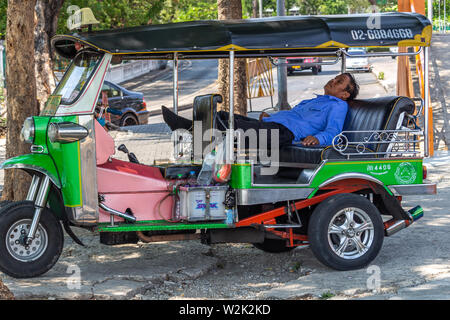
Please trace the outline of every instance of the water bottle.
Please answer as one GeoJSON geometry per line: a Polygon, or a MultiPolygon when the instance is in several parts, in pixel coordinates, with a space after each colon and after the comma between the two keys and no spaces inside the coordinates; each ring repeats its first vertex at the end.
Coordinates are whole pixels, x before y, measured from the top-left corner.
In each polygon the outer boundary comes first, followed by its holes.
{"type": "Polygon", "coordinates": [[[213,177],[213,173],[215,164],[215,154],[213,150],[212,152],[207,154],[204,159],[202,167],[197,179],[197,183],[200,185],[209,185],[211,182],[213,177]]]}
{"type": "Polygon", "coordinates": [[[233,209],[229,208],[225,210],[226,216],[226,218],[225,223],[230,226],[234,224],[234,213],[233,209]]]}
{"type": "Polygon", "coordinates": [[[195,176],[195,171],[190,171],[188,178],[187,183],[189,186],[195,186],[197,183],[197,178],[195,176]]]}

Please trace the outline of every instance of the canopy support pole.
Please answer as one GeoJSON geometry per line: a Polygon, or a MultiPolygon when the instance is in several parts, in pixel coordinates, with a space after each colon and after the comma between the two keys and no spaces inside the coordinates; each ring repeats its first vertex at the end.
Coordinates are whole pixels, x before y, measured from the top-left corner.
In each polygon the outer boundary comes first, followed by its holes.
{"type": "Polygon", "coordinates": [[[176,114],[178,114],[178,54],[179,53],[175,52],[173,58],[173,112],[176,114]]]}
{"type": "Polygon", "coordinates": [[[347,57],[345,53],[343,52],[341,52],[341,73],[345,73],[346,71],[346,61],[347,57]]]}
{"type": "Polygon", "coordinates": [[[423,74],[424,80],[424,157],[429,157],[430,153],[429,146],[430,146],[429,139],[429,108],[430,108],[429,104],[430,100],[429,89],[429,52],[430,48],[425,46],[424,51],[424,67],[423,65],[424,72],[424,76],[423,74]]]}
{"type": "Polygon", "coordinates": [[[229,118],[228,131],[226,135],[227,159],[227,163],[233,163],[234,159],[234,71],[235,53],[232,49],[229,53],[229,118]]]}

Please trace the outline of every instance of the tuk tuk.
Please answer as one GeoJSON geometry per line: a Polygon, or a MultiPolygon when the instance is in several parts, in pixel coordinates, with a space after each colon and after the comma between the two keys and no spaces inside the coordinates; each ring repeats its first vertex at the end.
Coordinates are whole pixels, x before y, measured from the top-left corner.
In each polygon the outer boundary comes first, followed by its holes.
{"type": "MultiPolygon", "coordinates": [[[[200,239],[204,244],[227,243],[252,243],[257,248],[272,253],[285,252],[300,246],[309,246],[319,261],[335,270],[351,270],[367,266],[379,253],[384,239],[409,226],[423,215],[422,207],[406,209],[401,205],[402,196],[436,194],[436,184],[427,182],[423,159],[429,156],[428,134],[428,58],[432,27],[427,17],[414,13],[384,13],[378,15],[380,25],[374,29],[367,22],[373,15],[298,16],[226,21],[198,21],[59,35],[51,40],[58,55],[73,60],[40,115],[27,118],[22,129],[22,138],[31,145],[31,153],[8,159],[1,163],[0,169],[22,169],[32,176],[27,198],[22,201],[3,203],[0,212],[0,270],[13,277],[22,278],[39,276],[52,268],[63,250],[63,229],[78,243],[83,245],[70,228],[77,227],[99,232],[101,243],[108,245],[128,243],[200,239]],[[183,133],[180,137],[192,134],[193,139],[175,139],[175,155],[187,155],[190,161],[145,164],[130,156],[128,162],[115,158],[116,147],[113,139],[96,119],[99,99],[106,72],[114,59],[144,59],[173,60],[174,111],[178,111],[178,61],[182,59],[229,59],[229,74],[233,78],[235,58],[332,57],[344,67],[349,47],[414,47],[413,52],[397,52],[397,56],[424,55],[424,97],[415,99],[394,96],[350,101],[344,130],[333,141],[333,145],[324,148],[293,145],[280,148],[278,158],[263,159],[239,148],[238,135],[234,127],[234,99],[233,80],[229,83],[229,122],[220,144],[210,137],[198,141],[195,136],[205,137],[208,130],[214,129],[217,105],[224,98],[214,93],[197,97],[193,101],[193,132],[183,133]],[[278,171],[267,174],[267,168],[275,166],[278,171]],[[225,161],[217,161],[218,154],[224,155],[225,161]]],[[[365,56],[392,56],[390,52],[366,53],[365,56]]],[[[324,58],[322,64],[331,63],[324,58]]]]}

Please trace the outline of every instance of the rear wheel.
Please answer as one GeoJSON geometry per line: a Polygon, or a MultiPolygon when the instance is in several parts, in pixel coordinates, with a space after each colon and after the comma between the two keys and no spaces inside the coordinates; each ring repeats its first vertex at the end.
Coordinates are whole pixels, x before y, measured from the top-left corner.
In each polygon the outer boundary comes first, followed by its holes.
{"type": "Polygon", "coordinates": [[[313,75],[317,75],[319,72],[319,68],[315,66],[316,67],[312,67],[312,73],[313,75]]]}
{"type": "Polygon", "coordinates": [[[48,208],[44,208],[41,214],[40,221],[35,236],[31,241],[27,241],[27,235],[33,219],[35,208],[32,202],[26,201],[21,202],[15,202],[5,206],[0,211],[0,270],[9,275],[16,278],[29,278],[38,276],[50,270],[57,261],[62,251],[63,245],[63,234],[61,226],[59,222],[48,208]]]}
{"type": "Polygon", "coordinates": [[[384,238],[384,228],[380,213],[374,205],[365,197],[355,194],[341,194],[329,198],[325,200],[317,206],[313,213],[309,222],[308,231],[308,238],[310,245],[312,251],[319,261],[332,268],[338,270],[350,270],[362,268],[370,263],[378,254],[382,246],[384,238]]]}
{"type": "Polygon", "coordinates": [[[137,119],[133,114],[129,113],[127,113],[121,118],[120,122],[120,126],[131,126],[138,125],[139,123],[137,119]]]}

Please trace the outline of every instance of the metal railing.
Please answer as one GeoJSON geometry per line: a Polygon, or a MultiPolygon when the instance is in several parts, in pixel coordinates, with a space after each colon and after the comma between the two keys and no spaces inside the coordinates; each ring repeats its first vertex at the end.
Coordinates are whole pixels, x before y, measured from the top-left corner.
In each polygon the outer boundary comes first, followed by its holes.
{"type": "Polygon", "coordinates": [[[419,137],[424,135],[422,129],[410,129],[403,127],[401,129],[395,130],[361,131],[344,131],[334,137],[332,143],[333,149],[348,158],[357,156],[372,157],[414,157],[420,155],[421,151],[419,147],[420,140],[419,137]],[[359,141],[349,141],[348,136],[353,134],[366,135],[359,141]],[[385,144],[388,146],[384,148],[385,144]]]}

